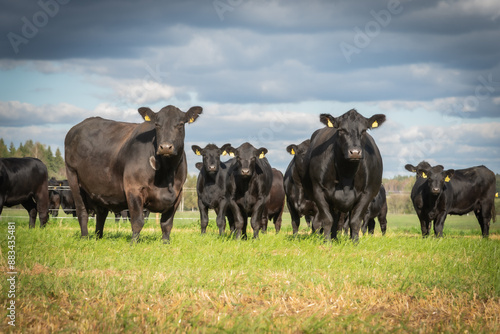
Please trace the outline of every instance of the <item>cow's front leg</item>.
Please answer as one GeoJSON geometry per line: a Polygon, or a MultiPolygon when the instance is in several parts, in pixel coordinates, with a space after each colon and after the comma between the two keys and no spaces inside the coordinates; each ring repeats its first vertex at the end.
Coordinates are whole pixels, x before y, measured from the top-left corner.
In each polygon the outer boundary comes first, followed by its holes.
{"type": "Polygon", "coordinates": [[[143,201],[141,194],[137,194],[127,193],[127,202],[129,210],[131,226],[132,230],[132,244],[138,241],[140,233],[144,225],[143,201]]]}
{"type": "Polygon", "coordinates": [[[103,231],[106,219],[108,214],[108,210],[107,209],[102,207],[98,207],[96,210],[96,231],[95,229],[96,237],[97,239],[101,239],[103,236],[103,231]]]}
{"type": "MultiPolygon", "coordinates": [[[[332,215],[330,211],[330,207],[324,196],[323,192],[321,190],[315,189],[314,194],[315,201],[317,205],[317,214],[313,222],[313,231],[316,231],[322,228],[326,241],[330,242],[332,238],[332,227],[334,220],[332,215]]],[[[334,233],[336,237],[336,229],[334,233]]]]}
{"type": "Polygon", "coordinates": [[[426,238],[427,237],[429,236],[430,230],[430,226],[431,222],[429,218],[419,216],[419,217],[421,228],[422,237],[426,238]]]}
{"type": "Polygon", "coordinates": [[[220,236],[224,235],[225,231],[226,219],[226,213],[228,208],[228,204],[227,200],[223,199],[219,202],[219,206],[216,211],[217,215],[216,219],[216,223],[219,229],[219,234],[220,236]]]}
{"type": "Polygon", "coordinates": [[[447,214],[448,213],[444,212],[443,213],[437,216],[434,221],[434,228],[435,236],[438,237],[442,237],[443,235],[444,224],[447,214]]]}
{"type": "Polygon", "coordinates": [[[267,223],[267,214],[266,212],[266,217],[264,217],[266,203],[265,198],[259,198],[255,205],[254,206],[252,213],[251,220],[251,224],[253,231],[255,240],[256,238],[257,240],[259,233],[260,229],[264,227],[263,220],[265,219],[267,223]]]}
{"type": "Polygon", "coordinates": [[[207,208],[199,198],[198,203],[198,205],[200,213],[200,217],[201,231],[202,234],[205,234],[209,222],[208,211],[208,206],[207,208]]]}

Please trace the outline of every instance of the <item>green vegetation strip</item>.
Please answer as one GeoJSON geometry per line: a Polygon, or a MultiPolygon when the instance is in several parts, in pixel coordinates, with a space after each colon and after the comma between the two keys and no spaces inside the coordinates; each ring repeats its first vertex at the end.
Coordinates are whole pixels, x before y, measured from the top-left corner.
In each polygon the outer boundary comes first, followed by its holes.
{"type": "MultiPolygon", "coordinates": [[[[162,332],[227,333],[328,333],[344,331],[365,332],[500,332],[500,245],[499,224],[492,224],[492,235],[488,241],[480,238],[479,227],[473,216],[456,217],[445,224],[446,238],[420,238],[418,221],[414,215],[389,216],[389,229],[387,235],[364,236],[356,246],[344,236],[337,242],[326,245],[320,237],[311,236],[304,226],[297,237],[292,237],[289,221],[285,221],[283,233],[275,234],[272,228],[258,240],[235,241],[229,236],[219,237],[213,221],[206,236],[200,235],[196,213],[182,213],[175,222],[170,245],[162,245],[160,228],[152,216],[143,230],[140,242],[132,246],[130,224],[107,222],[103,240],[81,239],[78,221],[51,218],[48,228],[29,230],[26,218],[16,220],[16,266],[18,271],[16,291],[16,328],[7,325],[8,281],[2,279],[0,332],[100,332],[112,333],[133,332],[156,333],[162,332]]],[[[7,273],[7,219],[1,218],[0,225],[1,273],[7,273]]]]}

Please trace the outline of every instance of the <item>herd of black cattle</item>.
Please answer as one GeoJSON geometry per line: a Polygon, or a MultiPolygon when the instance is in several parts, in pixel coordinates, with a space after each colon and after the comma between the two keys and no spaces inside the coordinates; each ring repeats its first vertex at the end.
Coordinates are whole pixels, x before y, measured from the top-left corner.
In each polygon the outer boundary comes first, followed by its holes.
{"type": "MultiPolygon", "coordinates": [[[[373,233],[376,216],[385,234],[387,207],[385,190],[382,184],[383,162],[377,146],[367,130],[376,128],[385,122],[385,115],[379,114],[366,118],[353,109],[339,117],[321,113],[320,121],[326,126],[315,131],[310,138],[297,145],[289,145],[286,149],[293,157],[284,175],[272,167],[265,156],[268,151],[264,147],[256,148],[247,142],[237,147],[227,143],[221,147],[211,144],[201,147],[193,145],[192,150],[203,159],[195,166],[200,170],[197,182],[198,203],[200,214],[201,232],[205,234],[208,223],[208,210],[213,209],[217,216],[216,221],[220,234],[224,234],[227,221],[236,238],[246,238],[248,216],[255,236],[267,229],[268,220],[273,219],[277,233],[281,227],[281,217],[285,201],[290,213],[294,235],[298,230],[301,217],[305,217],[313,232],[323,233],[327,241],[337,237],[338,231],[344,230],[356,242],[360,231],[373,233]],[[229,160],[222,162],[220,156],[226,156],[229,160]]],[[[37,212],[42,228],[47,222],[50,203],[67,208],[78,218],[82,237],[89,235],[87,225],[90,211],[96,214],[96,237],[101,238],[108,211],[118,212],[128,210],[133,233],[132,240],[136,241],[144,224],[145,214],[150,211],[161,213],[160,223],[164,242],[169,241],[175,213],[180,203],[183,187],[187,174],[187,166],[184,148],[185,124],[193,123],[202,113],[202,107],[194,107],[184,112],[173,106],[168,106],[157,112],[145,107],[138,110],[145,122],[138,124],[112,121],[97,117],[89,118],[71,128],[65,139],[65,156],[68,192],[57,188],[62,185],[59,181],[48,180],[47,168],[40,160],[33,158],[0,158],[0,215],[4,206],[22,205],[29,213],[29,226],[34,228],[37,212]]],[[[495,219],[495,174],[483,165],[462,170],[444,169],[442,165],[433,166],[422,160],[417,166],[405,165],[407,170],[416,174],[416,181],[411,193],[411,198],[420,222],[423,236],[428,236],[433,222],[435,236],[442,236],[444,222],[448,214],[464,214],[473,211],[477,217],[483,237],[488,237],[490,221],[495,219]]]]}

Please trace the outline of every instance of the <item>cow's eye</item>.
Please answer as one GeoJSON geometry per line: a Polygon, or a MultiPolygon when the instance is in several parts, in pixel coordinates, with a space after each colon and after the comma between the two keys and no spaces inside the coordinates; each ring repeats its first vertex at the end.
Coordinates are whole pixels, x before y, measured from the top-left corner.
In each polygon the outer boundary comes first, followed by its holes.
{"type": "Polygon", "coordinates": [[[160,128],[160,124],[157,122],[156,121],[155,126],[156,128],[160,128]]]}

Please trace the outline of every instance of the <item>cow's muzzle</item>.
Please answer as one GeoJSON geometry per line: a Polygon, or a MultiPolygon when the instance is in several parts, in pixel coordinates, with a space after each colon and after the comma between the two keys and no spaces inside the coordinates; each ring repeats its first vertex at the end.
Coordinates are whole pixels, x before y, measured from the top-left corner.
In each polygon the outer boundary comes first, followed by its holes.
{"type": "Polygon", "coordinates": [[[241,171],[241,175],[245,177],[247,177],[251,176],[251,172],[249,168],[242,168],[241,171]]]}
{"type": "Polygon", "coordinates": [[[159,145],[157,151],[157,155],[170,156],[174,154],[174,145],[170,143],[163,143],[159,145]]]}
{"type": "Polygon", "coordinates": [[[360,149],[354,148],[356,149],[350,149],[348,152],[348,156],[346,157],[350,160],[358,160],[362,159],[362,150],[360,149]]]}
{"type": "Polygon", "coordinates": [[[440,188],[434,187],[431,189],[432,194],[436,195],[440,194],[441,190],[440,188]]]}

